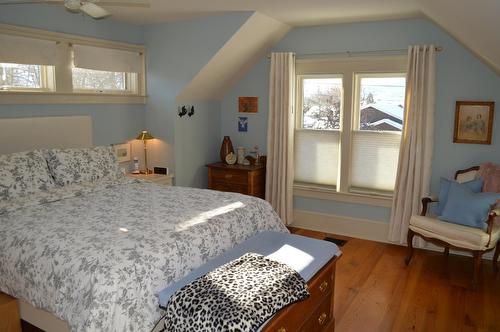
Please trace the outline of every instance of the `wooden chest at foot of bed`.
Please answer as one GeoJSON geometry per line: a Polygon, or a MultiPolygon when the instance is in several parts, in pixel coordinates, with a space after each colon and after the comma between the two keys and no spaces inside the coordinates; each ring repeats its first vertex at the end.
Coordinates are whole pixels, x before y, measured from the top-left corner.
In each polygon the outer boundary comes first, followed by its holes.
{"type": "Polygon", "coordinates": [[[297,331],[304,332],[313,332],[334,331],[334,325],[335,321],[333,312],[334,306],[334,296],[335,274],[336,259],[335,257],[327,263],[308,283],[310,295],[309,299],[292,304],[284,309],[274,316],[272,320],[265,325],[261,332],[293,332],[297,331]]]}

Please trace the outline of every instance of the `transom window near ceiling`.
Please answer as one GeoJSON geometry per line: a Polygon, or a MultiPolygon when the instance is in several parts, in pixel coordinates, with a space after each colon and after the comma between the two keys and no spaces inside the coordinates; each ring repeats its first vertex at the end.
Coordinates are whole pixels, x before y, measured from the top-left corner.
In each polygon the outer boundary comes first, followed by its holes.
{"type": "Polygon", "coordinates": [[[336,191],[342,193],[351,193],[390,196],[394,188],[404,116],[405,84],[405,56],[379,58],[327,60],[306,60],[297,62],[297,103],[295,141],[295,178],[296,188],[305,187],[336,191]]]}
{"type": "Polygon", "coordinates": [[[81,37],[10,26],[0,25],[0,93],[13,93],[36,92],[43,94],[57,94],[116,95],[145,96],[144,51],[142,47],[81,37]]]}

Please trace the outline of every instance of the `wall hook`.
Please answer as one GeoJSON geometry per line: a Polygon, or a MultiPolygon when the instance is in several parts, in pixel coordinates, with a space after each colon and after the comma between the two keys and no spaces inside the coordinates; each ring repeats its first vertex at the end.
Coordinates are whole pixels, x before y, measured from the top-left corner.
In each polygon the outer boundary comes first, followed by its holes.
{"type": "Polygon", "coordinates": [[[187,114],[187,110],[186,106],[182,106],[182,108],[179,108],[178,113],[179,117],[182,117],[187,114]]]}

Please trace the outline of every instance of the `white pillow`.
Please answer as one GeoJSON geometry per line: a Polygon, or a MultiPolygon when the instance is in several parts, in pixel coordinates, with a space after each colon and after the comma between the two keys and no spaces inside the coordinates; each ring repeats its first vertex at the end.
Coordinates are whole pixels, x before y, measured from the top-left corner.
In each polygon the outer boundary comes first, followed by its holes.
{"type": "Polygon", "coordinates": [[[45,191],[55,187],[54,181],[49,171],[43,152],[38,150],[2,155],[0,155],[0,201],[4,201],[36,193],[41,191],[45,191]]]}
{"type": "Polygon", "coordinates": [[[120,175],[118,164],[114,150],[111,146],[98,146],[100,147],[88,148],[55,149],[47,150],[47,164],[56,184],[62,186],[72,184],[87,182],[94,182],[100,179],[107,178],[116,178],[120,175]]]}

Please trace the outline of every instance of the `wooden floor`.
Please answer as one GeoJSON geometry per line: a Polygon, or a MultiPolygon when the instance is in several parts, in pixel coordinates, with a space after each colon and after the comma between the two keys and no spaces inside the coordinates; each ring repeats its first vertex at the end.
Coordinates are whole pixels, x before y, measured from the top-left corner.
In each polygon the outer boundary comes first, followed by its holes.
{"type": "MultiPolygon", "coordinates": [[[[441,253],[417,250],[408,268],[404,265],[405,247],[339,236],[334,237],[349,240],[341,249],[344,253],[337,264],[335,292],[335,302],[336,332],[363,331],[500,331],[500,275],[493,275],[491,261],[483,260],[481,284],[476,292],[469,288],[472,273],[472,259],[467,257],[451,255],[447,258],[441,253]]],[[[299,229],[291,228],[293,233],[322,239],[329,234],[299,229]]]]}

